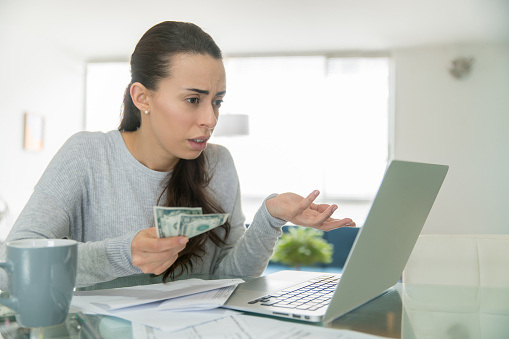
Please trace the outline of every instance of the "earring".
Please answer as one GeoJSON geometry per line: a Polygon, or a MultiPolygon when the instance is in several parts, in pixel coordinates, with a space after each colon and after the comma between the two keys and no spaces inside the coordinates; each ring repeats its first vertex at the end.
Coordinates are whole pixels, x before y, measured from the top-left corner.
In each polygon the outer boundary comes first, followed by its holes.
{"type": "Polygon", "coordinates": [[[145,109],[144,114],[148,115],[149,111],[147,109],[146,111],[145,109]]]}

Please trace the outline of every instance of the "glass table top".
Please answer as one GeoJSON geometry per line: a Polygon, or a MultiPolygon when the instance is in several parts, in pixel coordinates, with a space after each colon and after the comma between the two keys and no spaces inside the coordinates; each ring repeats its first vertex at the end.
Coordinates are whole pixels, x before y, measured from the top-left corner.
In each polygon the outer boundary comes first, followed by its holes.
{"type": "Polygon", "coordinates": [[[421,285],[398,284],[391,292],[362,306],[332,322],[329,326],[340,329],[349,329],[391,338],[488,338],[504,338],[509,337],[509,288],[463,286],[421,285]]]}
{"type": "MultiPolygon", "coordinates": [[[[313,326],[323,326],[334,329],[346,329],[389,338],[503,338],[509,335],[509,288],[455,286],[398,284],[385,294],[337,319],[328,324],[317,324],[313,326]]],[[[129,321],[109,316],[95,315],[85,316],[93,331],[91,332],[85,328],[74,313],[70,313],[65,323],[47,328],[27,329],[18,326],[10,309],[2,306],[0,310],[0,333],[3,338],[96,338],[95,334],[103,338],[129,339],[133,337],[131,325],[129,321]]],[[[293,320],[280,320],[288,322],[293,320]]]]}

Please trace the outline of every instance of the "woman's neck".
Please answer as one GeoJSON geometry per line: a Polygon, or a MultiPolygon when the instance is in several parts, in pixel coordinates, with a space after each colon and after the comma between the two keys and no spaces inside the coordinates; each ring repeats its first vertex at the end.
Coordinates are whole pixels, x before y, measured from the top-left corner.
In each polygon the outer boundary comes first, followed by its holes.
{"type": "Polygon", "coordinates": [[[132,132],[122,131],[121,135],[127,148],[134,158],[149,169],[160,172],[168,172],[173,169],[178,162],[179,158],[175,158],[170,161],[163,155],[158,156],[155,150],[157,148],[151,145],[147,138],[142,135],[141,129],[132,132]]]}

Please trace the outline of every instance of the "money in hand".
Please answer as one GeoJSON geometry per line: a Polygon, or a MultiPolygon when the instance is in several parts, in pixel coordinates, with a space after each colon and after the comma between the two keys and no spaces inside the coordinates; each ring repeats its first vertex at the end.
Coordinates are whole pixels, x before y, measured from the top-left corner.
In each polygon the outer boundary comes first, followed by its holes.
{"type": "Polygon", "coordinates": [[[155,220],[157,233],[159,238],[171,237],[179,235],[179,228],[180,220],[179,218],[181,214],[193,215],[194,214],[202,214],[202,210],[200,207],[196,208],[178,208],[168,207],[154,206],[154,218],[155,220]]]}
{"type": "Polygon", "coordinates": [[[158,238],[177,236],[181,235],[190,238],[213,229],[225,223],[229,215],[227,214],[202,214],[202,208],[163,207],[159,206],[154,206],[154,216],[158,238]]]}
{"type": "Polygon", "coordinates": [[[180,234],[190,238],[215,228],[225,223],[228,216],[228,214],[209,214],[195,215],[181,214],[180,217],[180,234]]]}

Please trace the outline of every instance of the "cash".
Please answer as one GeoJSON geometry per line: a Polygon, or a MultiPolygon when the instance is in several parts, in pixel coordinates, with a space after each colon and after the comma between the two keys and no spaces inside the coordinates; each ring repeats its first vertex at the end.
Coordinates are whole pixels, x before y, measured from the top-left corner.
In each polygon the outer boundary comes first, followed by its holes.
{"type": "Polygon", "coordinates": [[[198,214],[202,214],[202,208],[178,208],[168,207],[154,206],[154,216],[158,237],[162,238],[180,235],[179,233],[180,219],[180,215],[185,214],[189,215],[198,214]]]}
{"type": "Polygon", "coordinates": [[[224,224],[230,214],[202,214],[202,208],[196,208],[168,207],[155,206],[153,207],[154,213],[155,225],[158,237],[161,238],[176,236],[185,236],[190,238],[211,230],[224,224]]]}

